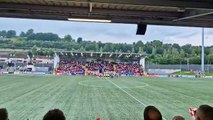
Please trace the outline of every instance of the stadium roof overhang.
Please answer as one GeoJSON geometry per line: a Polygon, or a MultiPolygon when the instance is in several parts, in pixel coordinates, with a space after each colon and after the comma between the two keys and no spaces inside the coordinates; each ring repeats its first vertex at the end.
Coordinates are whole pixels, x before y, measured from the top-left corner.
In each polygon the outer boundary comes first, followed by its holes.
{"type": "Polygon", "coordinates": [[[68,18],[100,19],[109,20],[113,23],[141,24],[163,25],[182,26],[207,27],[213,27],[213,4],[212,0],[0,0],[0,17],[27,18],[43,19],[58,20],[68,20],[68,18]]]}
{"type": "Polygon", "coordinates": [[[141,60],[139,59],[143,58],[147,56],[145,54],[133,53],[117,53],[101,52],[74,52],[70,51],[72,52],[69,51],[65,52],[67,51],[63,52],[65,51],[61,52],[60,51],[55,53],[61,57],[77,58],[89,58],[104,59],[108,58],[109,59],[130,59],[141,60]]]}

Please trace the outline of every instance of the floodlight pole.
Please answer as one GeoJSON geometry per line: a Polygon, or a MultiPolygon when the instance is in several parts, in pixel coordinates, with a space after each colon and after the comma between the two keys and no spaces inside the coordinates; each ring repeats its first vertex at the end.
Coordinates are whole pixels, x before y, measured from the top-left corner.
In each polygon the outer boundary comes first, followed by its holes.
{"type": "Polygon", "coordinates": [[[204,50],[204,28],[202,28],[202,52],[201,65],[201,71],[204,73],[205,72],[204,67],[204,53],[205,55],[204,50]]]}

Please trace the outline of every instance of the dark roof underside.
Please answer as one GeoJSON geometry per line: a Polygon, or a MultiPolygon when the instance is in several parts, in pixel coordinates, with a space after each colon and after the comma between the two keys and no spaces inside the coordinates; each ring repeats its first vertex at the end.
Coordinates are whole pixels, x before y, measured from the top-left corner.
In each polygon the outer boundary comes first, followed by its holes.
{"type": "Polygon", "coordinates": [[[133,53],[112,53],[102,52],[104,53],[100,52],[57,52],[55,53],[61,57],[76,58],[95,58],[100,59],[98,58],[104,59],[102,58],[118,59],[136,59],[140,60],[140,59],[145,57],[146,56],[145,54],[133,53]]]}
{"type": "Polygon", "coordinates": [[[66,20],[69,18],[78,18],[101,19],[110,19],[114,23],[119,23],[136,24],[141,23],[145,24],[160,25],[184,26],[205,27],[213,27],[213,0],[0,0],[0,17],[26,18],[40,19],[61,20],[66,20]]]}

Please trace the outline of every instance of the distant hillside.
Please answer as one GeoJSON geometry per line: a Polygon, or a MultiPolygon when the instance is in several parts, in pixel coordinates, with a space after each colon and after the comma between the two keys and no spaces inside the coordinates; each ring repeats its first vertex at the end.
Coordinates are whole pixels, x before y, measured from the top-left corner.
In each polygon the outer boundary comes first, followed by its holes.
{"type": "MultiPolygon", "coordinates": [[[[148,54],[147,62],[150,64],[187,64],[188,61],[191,64],[201,64],[201,46],[193,46],[189,44],[182,46],[175,44],[164,44],[159,40],[154,40],[150,42],[143,43],[141,40],[137,42],[133,42],[132,44],[122,43],[102,43],[101,41],[97,42],[93,41],[86,41],[80,37],[75,39],[70,35],[66,35],[61,39],[57,34],[53,33],[34,33],[34,29],[30,29],[24,33],[22,31],[20,35],[16,35],[16,31],[12,30],[6,31],[4,30],[0,31],[0,49],[5,50],[10,50],[14,51],[19,50],[28,51],[30,55],[34,54],[39,55],[53,55],[56,49],[72,51],[80,51],[85,52],[83,51],[106,52],[115,52],[120,53],[118,52],[135,53],[144,53],[148,54]]],[[[205,48],[205,64],[213,63],[213,46],[205,48]]]]}

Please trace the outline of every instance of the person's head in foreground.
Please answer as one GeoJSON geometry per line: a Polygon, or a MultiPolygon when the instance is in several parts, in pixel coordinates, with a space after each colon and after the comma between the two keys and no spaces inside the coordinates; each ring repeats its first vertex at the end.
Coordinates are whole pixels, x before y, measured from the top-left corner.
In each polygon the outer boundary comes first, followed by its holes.
{"type": "Polygon", "coordinates": [[[174,116],[172,120],[185,120],[185,118],[181,116],[174,116]]]}
{"type": "Polygon", "coordinates": [[[213,107],[212,107],[208,105],[202,105],[197,109],[196,114],[196,120],[213,120],[213,107]]]}
{"type": "Polygon", "coordinates": [[[4,108],[0,108],[0,120],[8,120],[8,113],[6,109],[4,108]]]}
{"type": "Polygon", "coordinates": [[[162,120],[162,116],[160,112],[156,107],[152,106],[147,106],[144,111],[144,120],[162,120]]]}
{"type": "Polygon", "coordinates": [[[43,120],[66,120],[66,119],[63,112],[61,110],[57,109],[53,109],[53,110],[48,111],[43,118],[43,120]]]}

